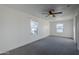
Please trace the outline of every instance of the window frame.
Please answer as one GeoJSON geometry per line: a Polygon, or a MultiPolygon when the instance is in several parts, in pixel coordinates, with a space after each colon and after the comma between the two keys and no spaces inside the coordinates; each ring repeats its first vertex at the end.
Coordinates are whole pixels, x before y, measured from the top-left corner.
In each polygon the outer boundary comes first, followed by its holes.
{"type": "Polygon", "coordinates": [[[38,22],[33,20],[31,20],[31,33],[34,35],[38,35],[38,22]]]}
{"type": "Polygon", "coordinates": [[[56,32],[59,33],[63,33],[64,31],[64,24],[60,23],[56,24],[56,32]]]}

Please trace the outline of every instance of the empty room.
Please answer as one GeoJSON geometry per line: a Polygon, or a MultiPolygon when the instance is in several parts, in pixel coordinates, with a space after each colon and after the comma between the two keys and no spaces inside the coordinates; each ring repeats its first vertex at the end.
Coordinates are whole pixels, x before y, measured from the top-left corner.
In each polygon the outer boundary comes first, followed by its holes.
{"type": "Polygon", "coordinates": [[[0,6],[0,55],[78,55],[79,53],[79,5],[77,4],[3,4],[1,5],[0,6]]]}

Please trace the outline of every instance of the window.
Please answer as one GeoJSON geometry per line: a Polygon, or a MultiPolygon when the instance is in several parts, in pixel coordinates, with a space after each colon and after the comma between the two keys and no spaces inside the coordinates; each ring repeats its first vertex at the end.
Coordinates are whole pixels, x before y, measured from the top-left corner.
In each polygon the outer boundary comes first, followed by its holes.
{"type": "Polygon", "coordinates": [[[31,31],[33,35],[38,35],[38,22],[34,21],[31,21],[31,31]]]}
{"type": "Polygon", "coordinates": [[[64,27],[63,24],[57,24],[56,27],[56,31],[59,32],[63,32],[64,31],[64,27]]]}

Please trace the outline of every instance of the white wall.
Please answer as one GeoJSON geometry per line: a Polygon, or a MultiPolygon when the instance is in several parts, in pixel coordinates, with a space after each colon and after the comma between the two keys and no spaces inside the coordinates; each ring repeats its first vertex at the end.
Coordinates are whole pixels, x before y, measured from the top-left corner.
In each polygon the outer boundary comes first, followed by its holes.
{"type": "Polygon", "coordinates": [[[40,18],[35,17],[27,14],[20,11],[16,10],[3,6],[0,5],[0,53],[2,53],[10,50],[24,45],[32,42],[45,37],[49,35],[49,22],[44,20],[40,18]],[[30,28],[31,25],[30,24],[31,20],[34,20],[38,22],[39,24],[39,32],[38,36],[34,37],[32,36],[31,31],[31,26],[30,28]]]}
{"type": "Polygon", "coordinates": [[[53,35],[66,37],[73,37],[73,20],[63,20],[63,21],[51,22],[50,25],[50,34],[53,35]],[[64,24],[64,32],[60,33],[57,33],[56,30],[56,24],[60,24],[60,23],[64,24]]]}
{"type": "Polygon", "coordinates": [[[76,17],[74,17],[73,20],[73,38],[76,43],[76,17]]]}
{"type": "Polygon", "coordinates": [[[76,17],[76,23],[75,28],[76,26],[76,33],[75,31],[76,35],[76,40],[78,51],[79,49],[79,13],[76,17]]]}

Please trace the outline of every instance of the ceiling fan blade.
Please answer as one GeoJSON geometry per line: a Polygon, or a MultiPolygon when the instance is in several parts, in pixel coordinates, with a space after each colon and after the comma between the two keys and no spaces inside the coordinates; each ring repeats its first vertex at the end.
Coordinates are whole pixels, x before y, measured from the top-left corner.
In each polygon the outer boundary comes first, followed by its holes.
{"type": "Polygon", "coordinates": [[[52,13],[55,14],[62,14],[64,12],[55,12],[57,13],[52,13]]]}

